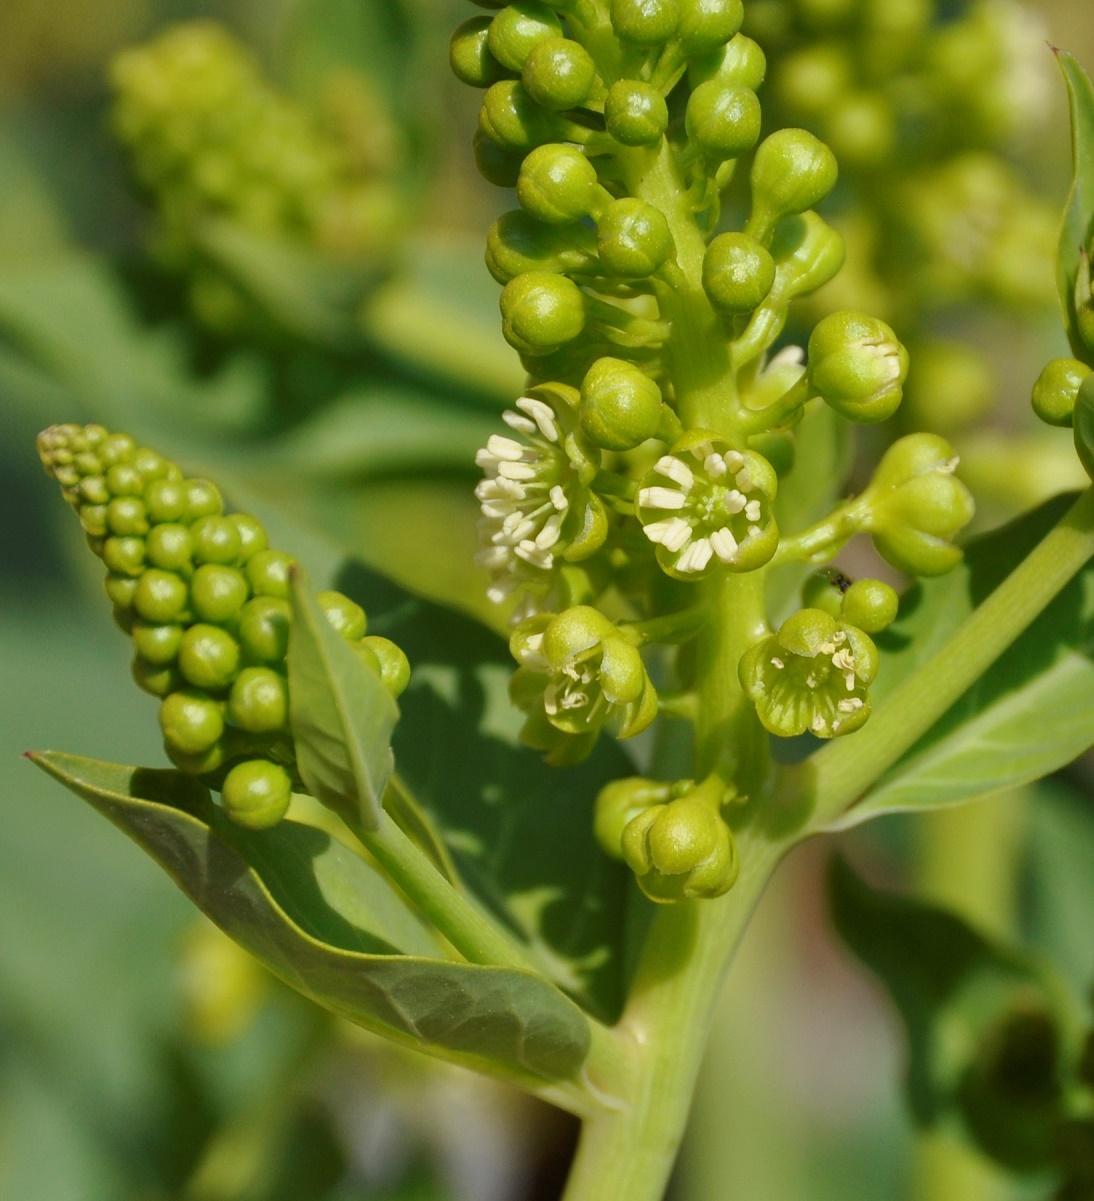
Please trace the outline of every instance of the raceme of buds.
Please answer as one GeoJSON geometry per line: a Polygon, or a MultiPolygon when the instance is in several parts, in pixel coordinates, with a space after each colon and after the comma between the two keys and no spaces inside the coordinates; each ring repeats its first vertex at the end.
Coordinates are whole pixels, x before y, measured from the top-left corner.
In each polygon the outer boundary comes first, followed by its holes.
{"type": "Polygon", "coordinates": [[[775,635],[764,638],[744,653],[738,673],[764,727],[772,733],[786,738],[809,732],[824,739],[851,733],[865,723],[870,713],[869,687],[878,671],[878,652],[872,640],[862,630],[819,609],[804,609],[786,620],[775,635]]]}
{"type": "MultiPolygon", "coordinates": [[[[295,769],[286,662],[291,621],[288,556],[269,547],[263,525],[245,514],[224,514],[220,492],[207,480],[185,477],[177,466],[123,434],[109,434],[102,426],[59,425],[40,433],[37,446],[43,465],[78,514],[92,549],[108,567],[105,585],[118,625],[131,636],[136,651],[132,671],[138,686],[160,699],[159,717],[166,752],[177,767],[220,788],[225,809],[238,824],[258,829],[276,824],[285,813],[293,789],[303,790],[295,769]]],[[[407,686],[410,668],[402,651],[388,639],[367,635],[365,610],[343,594],[329,590],[316,598],[332,627],[345,638],[395,697],[407,686]]]]}

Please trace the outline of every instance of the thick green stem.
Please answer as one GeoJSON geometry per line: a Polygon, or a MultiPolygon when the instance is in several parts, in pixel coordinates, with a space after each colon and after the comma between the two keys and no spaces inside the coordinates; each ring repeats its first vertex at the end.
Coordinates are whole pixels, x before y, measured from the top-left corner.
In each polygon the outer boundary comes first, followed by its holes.
{"type": "Polygon", "coordinates": [[[960,626],[951,638],[894,692],[861,733],[826,746],[792,777],[791,786],[811,792],[814,799],[813,830],[839,825],[843,815],[887,769],[908,751],[1040,614],[1094,554],[1094,489],[1087,489],[1039,545],[960,626]]]}

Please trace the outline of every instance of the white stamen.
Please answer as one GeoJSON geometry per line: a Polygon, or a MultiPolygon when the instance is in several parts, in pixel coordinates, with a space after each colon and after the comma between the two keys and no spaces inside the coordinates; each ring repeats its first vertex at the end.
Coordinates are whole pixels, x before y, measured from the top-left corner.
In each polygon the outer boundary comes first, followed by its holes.
{"type": "Polygon", "coordinates": [[[536,545],[545,551],[555,545],[559,539],[562,519],[558,514],[549,517],[535,540],[536,545]]]}
{"type": "Polygon", "coordinates": [[[822,733],[825,728],[825,723],[823,717],[819,714],[812,719],[811,728],[814,733],[822,733]]]}
{"type": "Polygon", "coordinates": [[[739,545],[729,528],[723,528],[713,532],[710,536],[710,541],[714,551],[723,563],[730,564],[734,562],[739,549],[739,545]]]}
{"type": "Polygon", "coordinates": [[[817,684],[817,678],[815,674],[810,674],[806,679],[806,683],[809,688],[816,688],[817,684]]]}
{"type": "Polygon", "coordinates": [[[486,450],[499,460],[517,462],[524,458],[525,448],[518,442],[502,435],[494,434],[489,437],[486,450]]]}
{"type": "Polygon", "coordinates": [[[683,508],[687,500],[683,493],[665,487],[651,487],[640,490],[638,496],[638,505],[649,508],[667,510],[674,510],[683,508]]]}
{"type": "Polygon", "coordinates": [[[832,663],[839,671],[853,671],[854,667],[854,660],[853,656],[848,648],[843,648],[832,656],[832,663]]]}
{"type": "Polygon", "coordinates": [[[863,708],[864,702],[859,698],[850,698],[839,701],[837,707],[839,711],[847,713],[855,712],[863,708]]]}
{"type": "Polygon", "coordinates": [[[732,472],[739,470],[745,461],[743,455],[736,451],[730,450],[723,455],[723,460],[728,470],[732,472]]]}
{"type": "Polygon", "coordinates": [[[770,661],[772,666],[779,670],[784,669],[785,665],[784,661],[777,656],[773,656],[770,661]]]}
{"type": "Polygon", "coordinates": [[[743,494],[734,489],[727,492],[724,497],[723,504],[727,512],[732,515],[739,513],[746,508],[747,502],[743,494]]]}
{"type": "Polygon", "coordinates": [[[659,458],[654,467],[655,471],[678,484],[685,492],[690,491],[694,483],[694,474],[682,460],[669,455],[659,458]]]}
{"type": "Polygon", "coordinates": [[[648,524],[643,527],[647,538],[652,542],[659,544],[664,544],[666,539],[671,537],[678,528],[682,526],[686,530],[690,528],[683,519],[675,517],[648,524]]]}
{"type": "Polygon", "coordinates": [[[847,691],[853,691],[855,687],[856,681],[855,673],[852,671],[847,671],[844,676],[844,680],[847,691]]]}
{"type": "Polygon", "coordinates": [[[507,409],[503,414],[503,420],[509,427],[526,435],[534,435],[537,430],[536,423],[527,417],[507,409]]]}
{"type": "Polygon", "coordinates": [[[548,441],[557,442],[559,439],[558,430],[553,411],[548,404],[535,398],[523,397],[517,401],[517,407],[532,417],[543,435],[548,441]]]}
{"type": "Polygon", "coordinates": [[[754,489],[755,485],[751,477],[747,463],[735,476],[735,481],[739,489],[746,494],[754,489]]]}
{"type": "Polygon", "coordinates": [[[761,505],[759,500],[752,500],[746,504],[744,511],[747,519],[752,522],[759,522],[761,518],[761,505]]]}
{"type": "Polygon", "coordinates": [[[560,485],[554,485],[549,492],[551,502],[556,510],[563,511],[567,508],[569,503],[564,490],[560,485]]]}
{"type": "Polygon", "coordinates": [[[701,538],[690,544],[680,557],[676,564],[677,570],[686,573],[695,573],[703,571],[709,562],[713,553],[709,539],[701,538]]]}
{"type": "Polygon", "coordinates": [[[502,461],[498,467],[498,472],[501,477],[511,480],[522,481],[529,481],[535,479],[537,473],[536,468],[527,463],[508,461],[502,461]]]}
{"type": "Polygon", "coordinates": [[[726,475],[727,471],[727,467],[723,457],[715,454],[711,454],[704,460],[704,468],[708,474],[713,479],[719,479],[726,475]]]}

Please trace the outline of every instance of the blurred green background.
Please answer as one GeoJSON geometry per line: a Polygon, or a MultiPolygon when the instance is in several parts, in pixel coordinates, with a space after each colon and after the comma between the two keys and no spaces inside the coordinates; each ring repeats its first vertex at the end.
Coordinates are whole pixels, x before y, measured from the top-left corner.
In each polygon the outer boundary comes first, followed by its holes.
{"type": "MultiPolygon", "coordinates": [[[[468,150],[477,99],[447,76],[447,31],[468,13],[463,0],[6,0],[0,6],[0,888],[0,1201],[411,1201],[504,1201],[558,1196],[574,1134],[571,1122],[498,1087],[395,1051],[327,1019],[271,981],[200,920],[134,846],[18,759],[25,748],[53,746],[120,762],[162,763],[151,703],[137,691],[74,524],[35,463],[33,433],[54,420],[95,419],[122,426],[343,547],[416,587],[488,618],[474,552],[473,450],[522,375],[496,327],[496,288],[480,263],[486,225],[511,202],[474,175],[468,150]],[[219,330],[195,318],[191,298],[145,254],[149,223],[109,129],[107,64],[116,50],[192,17],[215,17],[251,46],[273,78],[306,93],[309,71],[344,56],[376,89],[378,122],[393,148],[385,169],[403,219],[381,251],[346,264],[287,261],[293,285],[272,296],[239,245],[232,263],[281,328],[219,330]],[[348,315],[340,300],[350,267],[361,304],[348,315]]],[[[714,1036],[676,1189],[687,1201],[833,1201],[854,1195],[879,1201],[985,1201],[1045,1195],[1044,1181],[1015,1186],[944,1133],[917,1139],[902,1108],[902,1038],[893,1012],[830,934],[822,898],[823,853],[807,846],[785,867],[750,933],[714,1036]]],[[[1094,820],[1089,762],[1032,791],[925,819],[890,819],[848,841],[859,865],[872,879],[915,886],[987,927],[1052,952],[1084,989],[1094,981],[1094,820]]],[[[1004,386],[980,450],[988,515],[1069,484],[1055,442],[1030,470],[1021,414],[1039,364],[1061,347],[1051,312],[1011,315],[1000,328],[959,312],[946,333],[977,338],[1004,386]]],[[[1055,104],[1016,156],[1034,185],[1055,204],[1066,186],[1066,113],[1044,52],[1055,104]]],[[[1045,36],[1094,66],[1094,20],[1088,0],[1030,3],[1045,36]]]]}

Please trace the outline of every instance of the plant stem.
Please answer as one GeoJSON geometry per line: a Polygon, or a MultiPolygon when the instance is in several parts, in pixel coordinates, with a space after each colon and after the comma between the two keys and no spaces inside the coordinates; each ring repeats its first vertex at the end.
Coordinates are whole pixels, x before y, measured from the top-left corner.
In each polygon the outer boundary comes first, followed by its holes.
{"type": "Polygon", "coordinates": [[[810,825],[814,831],[840,826],[840,819],[881,775],[908,751],[1039,615],[1094,554],[1094,489],[1087,489],[1035,549],[958,628],[951,638],[892,693],[888,701],[871,719],[864,732],[827,746],[790,776],[790,786],[813,794],[814,810],[810,825]]]}

